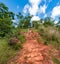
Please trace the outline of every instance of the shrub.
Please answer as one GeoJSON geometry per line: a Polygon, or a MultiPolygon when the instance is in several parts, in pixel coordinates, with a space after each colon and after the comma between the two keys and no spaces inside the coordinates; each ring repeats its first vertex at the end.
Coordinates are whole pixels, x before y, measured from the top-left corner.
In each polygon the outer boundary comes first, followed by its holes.
{"type": "Polygon", "coordinates": [[[22,46],[19,40],[15,37],[14,37],[9,40],[9,44],[13,49],[17,50],[22,49],[22,46]]]}
{"type": "Polygon", "coordinates": [[[43,29],[41,26],[38,31],[40,35],[40,37],[41,35],[44,41],[44,44],[47,45],[48,44],[52,44],[56,49],[60,50],[60,32],[54,27],[49,27],[51,26],[47,27],[44,27],[43,25],[43,29]]]}
{"type": "Polygon", "coordinates": [[[11,19],[7,18],[3,18],[5,19],[0,19],[0,37],[5,37],[7,35],[5,34],[10,34],[12,32],[12,28],[13,28],[11,19]]]}
{"type": "Polygon", "coordinates": [[[24,35],[18,35],[17,38],[21,41],[19,42],[24,43],[26,40],[24,35]]]}
{"type": "Polygon", "coordinates": [[[12,49],[18,50],[23,48],[21,44],[19,43],[16,44],[12,46],[14,48],[12,49]]]}
{"type": "Polygon", "coordinates": [[[60,62],[57,58],[53,57],[53,59],[54,63],[59,64],[60,64],[60,62]]]}
{"type": "Polygon", "coordinates": [[[9,45],[14,45],[18,43],[20,41],[15,37],[11,38],[9,41],[9,45]]]}

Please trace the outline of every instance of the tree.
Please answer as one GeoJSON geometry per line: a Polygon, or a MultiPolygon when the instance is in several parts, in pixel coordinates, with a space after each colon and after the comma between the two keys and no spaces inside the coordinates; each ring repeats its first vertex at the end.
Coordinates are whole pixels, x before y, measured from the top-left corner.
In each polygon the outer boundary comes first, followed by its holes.
{"type": "Polygon", "coordinates": [[[5,4],[1,3],[0,4],[0,35],[1,37],[5,37],[7,33],[8,34],[12,32],[13,25],[12,27],[12,25],[13,21],[12,23],[12,19],[14,19],[14,13],[9,11],[7,6],[5,4]]]}
{"type": "Polygon", "coordinates": [[[12,19],[14,19],[15,14],[12,12],[8,12],[8,16],[12,19]]]}
{"type": "Polygon", "coordinates": [[[8,7],[4,4],[0,2],[0,12],[7,12],[8,11],[8,7]]]}
{"type": "Polygon", "coordinates": [[[46,26],[54,26],[54,20],[52,18],[48,17],[47,17],[44,19],[44,23],[42,23],[46,26]]]}
{"type": "Polygon", "coordinates": [[[23,19],[23,16],[20,12],[16,15],[18,17],[16,18],[20,20],[23,19]]]}
{"type": "Polygon", "coordinates": [[[40,23],[43,23],[43,19],[40,19],[40,23]]]}
{"type": "Polygon", "coordinates": [[[32,17],[32,15],[31,17],[28,13],[27,17],[26,15],[24,19],[25,21],[24,27],[27,28],[31,27],[31,25],[30,21],[32,17]]]}
{"type": "Polygon", "coordinates": [[[60,31],[60,18],[59,16],[58,21],[56,25],[56,26],[60,31]]]}
{"type": "Polygon", "coordinates": [[[0,4],[0,18],[3,18],[1,19],[5,18],[9,18],[10,17],[12,19],[14,19],[14,13],[9,11],[8,12],[8,8],[5,4],[1,3],[0,4]]]}
{"type": "Polygon", "coordinates": [[[17,18],[19,21],[18,28],[23,28],[24,23],[24,19],[23,15],[19,12],[16,16],[17,16],[17,18]]]}
{"type": "Polygon", "coordinates": [[[9,34],[11,32],[12,26],[12,21],[8,18],[9,19],[6,18],[4,19],[0,19],[0,36],[3,37],[7,35],[5,34],[9,34]]]}
{"type": "Polygon", "coordinates": [[[27,16],[23,16],[20,12],[19,14],[18,12],[17,17],[19,20],[19,22],[18,27],[23,28],[29,28],[31,24],[30,21],[32,17],[31,15],[30,17],[29,13],[27,16]]]}
{"type": "Polygon", "coordinates": [[[60,25],[60,16],[58,19],[57,25],[60,25]]]}
{"type": "Polygon", "coordinates": [[[32,27],[36,28],[36,30],[39,26],[39,21],[32,21],[32,27]]]}

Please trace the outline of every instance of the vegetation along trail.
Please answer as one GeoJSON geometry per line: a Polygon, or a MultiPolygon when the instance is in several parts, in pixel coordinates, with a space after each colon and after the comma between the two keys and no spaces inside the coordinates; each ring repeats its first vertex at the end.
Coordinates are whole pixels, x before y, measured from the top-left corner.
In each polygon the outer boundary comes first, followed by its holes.
{"type": "Polygon", "coordinates": [[[26,38],[26,41],[23,45],[23,49],[19,52],[19,54],[10,60],[7,64],[55,64],[53,60],[53,57],[56,57],[59,61],[60,59],[60,57],[58,53],[57,54],[58,51],[54,49],[53,49],[49,46],[48,45],[44,45],[44,43],[42,41],[38,43],[37,39],[39,38],[37,37],[41,37],[37,34],[39,33],[37,33],[32,30],[28,31],[30,32],[24,33],[24,34],[26,38]]]}
{"type": "Polygon", "coordinates": [[[13,1],[13,0],[0,0],[0,64],[60,64],[60,11],[59,13],[60,9],[60,0],[55,0],[57,2],[54,2],[54,0],[51,0],[51,4],[52,3],[54,3],[53,7],[52,8],[49,6],[51,6],[49,0],[46,0],[46,4],[45,5],[45,0],[21,0],[17,1],[19,0],[14,0],[14,3],[13,1]],[[43,10],[46,9],[46,13],[44,15],[43,11],[44,12],[43,10]],[[25,6],[26,2],[29,5],[25,6]],[[42,10],[42,13],[40,9],[40,7],[42,10]],[[37,6],[35,5],[36,3],[37,5],[37,6]],[[14,6],[13,3],[15,4],[14,6]],[[57,4],[58,2],[58,5],[55,4],[57,4]],[[48,4],[48,8],[47,6],[48,4]],[[50,7],[51,9],[49,9],[50,7]]]}

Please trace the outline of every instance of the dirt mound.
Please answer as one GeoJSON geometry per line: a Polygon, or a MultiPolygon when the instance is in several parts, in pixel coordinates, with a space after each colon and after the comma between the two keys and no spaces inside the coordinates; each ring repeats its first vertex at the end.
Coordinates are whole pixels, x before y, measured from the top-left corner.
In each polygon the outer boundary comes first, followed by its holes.
{"type": "MultiPolygon", "coordinates": [[[[43,44],[39,44],[37,40],[38,36],[39,37],[38,33],[32,31],[28,31],[30,32],[24,34],[26,38],[27,42],[26,40],[26,43],[23,44],[23,48],[19,53],[19,54],[9,61],[7,64],[16,64],[14,63],[19,64],[54,64],[53,60],[52,62],[52,57],[50,53],[51,52],[51,48],[48,46],[43,44]]],[[[52,51],[53,51],[53,50],[52,49],[52,51]]],[[[55,55],[55,52],[54,53],[55,55]]],[[[57,53],[57,55],[58,55],[58,54],[57,53]]]]}

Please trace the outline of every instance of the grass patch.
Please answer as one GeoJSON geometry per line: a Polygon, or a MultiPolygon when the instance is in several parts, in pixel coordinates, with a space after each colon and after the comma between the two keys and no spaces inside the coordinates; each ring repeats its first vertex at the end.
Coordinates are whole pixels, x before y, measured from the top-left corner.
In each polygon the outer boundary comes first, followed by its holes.
{"type": "Polygon", "coordinates": [[[21,44],[23,44],[26,40],[24,35],[20,35],[16,37],[20,40],[21,44]]]}
{"type": "Polygon", "coordinates": [[[20,29],[20,32],[28,32],[29,31],[29,27],[28,29],[20,29]]]}
{"type": "Polygon", "coordinates": [[[4,39],[0,39],[0,64],[7,64],[7,61],[17,54],[18,50],[14,50],[13,48],[9,47],[8,42],[4,39]]]}
{"type": "Polygon", "coordinates": [[[50,44],[56,48],[56,49],[60,50],[60,32],[54,27],[46,27],[42,26],[44,27],[40,27],[38,31],[38,32],[43,39],[44,40],[44,44],[48,45],[49,44],[50,44]]]}
{"type": "Polygon", "coordinates": [[[60,64],[60,62],[57,58],[53,58],[54,63],[59,64],[60,64]]]}

